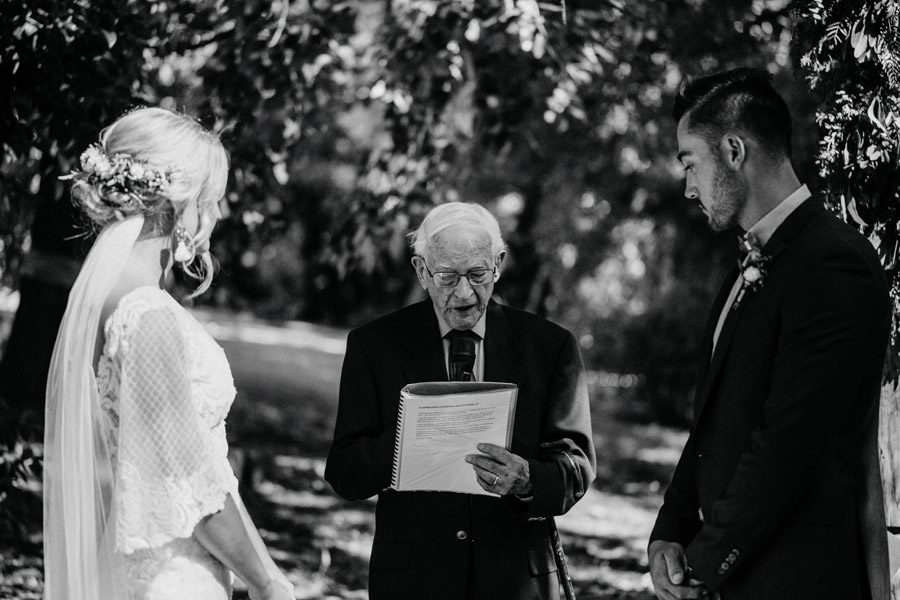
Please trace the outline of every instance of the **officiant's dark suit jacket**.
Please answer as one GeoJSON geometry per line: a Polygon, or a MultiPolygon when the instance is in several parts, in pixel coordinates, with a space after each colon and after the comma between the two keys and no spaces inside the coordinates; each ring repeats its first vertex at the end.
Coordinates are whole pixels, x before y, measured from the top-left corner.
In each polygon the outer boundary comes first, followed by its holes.
{"type": "Polygon", "coordinates": [[[350,331],[341,379],[339,407],[333,444],[327,459],[325,478],[339,495],[348,499],[363,499],[378,495],[369,585],[370,599],[463,600],[470,585],[476,590],[478,600],[558,598],[558,582],[546,518],[565,513],[585,493],[594,476],[595,468],[587,393],[580,356],[572,333],[539,317],[491,301],[488,306],[484,341],[485,381],[509,382],[519,385],[511,452],[528,460],[534,492],[532,501],[455,493],[384,491],[390,485],[399,393],[407,383],[448,379],[439,327],[431,300],[425,300],[350,331]]]}
{"type": "Polygon", "coordinates": [[[695,405],[694,424],[650,538],[682,543],[696,576],[728,600],[854,600],[870,597],[869,580],[884,575],[872,570],[871,553],[886,552],[879,476],[871,468],[875,457],[880,383],[889,329],[890,310],[885,280],[874,250],[863,237],[829,213],[813,197],[799,206],[778,228],[762,251],[772,259],[761,289],[747,293],[727,317],[713,354],[712,334],[729,291],[738,274],[737,269],[726,280],[711,313],[706,334],[695,405]]]}

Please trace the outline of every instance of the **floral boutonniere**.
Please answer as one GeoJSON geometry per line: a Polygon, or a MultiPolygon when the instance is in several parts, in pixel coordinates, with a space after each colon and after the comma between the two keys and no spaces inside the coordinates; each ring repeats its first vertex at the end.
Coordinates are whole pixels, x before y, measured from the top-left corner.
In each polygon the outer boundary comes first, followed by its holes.
{"type": "Polygon", "coordinates": [[[736,311],[747,291],[756,291],[763,286],[769,262],[771,258],[763,254],[759,242],[752,233],[747,232],[739,237],[739,247],[744,257],[739,262],[741,281],[741,286],[730,308],[736,311]]]}

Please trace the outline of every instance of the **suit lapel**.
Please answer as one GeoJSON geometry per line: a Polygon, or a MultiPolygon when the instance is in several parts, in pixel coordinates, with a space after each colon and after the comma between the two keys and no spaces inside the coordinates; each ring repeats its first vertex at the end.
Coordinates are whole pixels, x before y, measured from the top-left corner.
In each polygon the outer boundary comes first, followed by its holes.
{"type": "Polygon", "coordinates": [[[491,300],[488,305],[484,345],[485,357],[484,361],[485,367],[484,380],[489,381],[514,383],[521,388],[524,371],[521,359],[521,346],[515,335],[501,306],[491,300]]]}
{"type": "Polygon", "coordinates": [[[697,381],[703,382],[710,365],[713,348],[713,339],[718,320],[731,289],[739,274],[739,269],[736,264],[729,271],[715,300],[709,316],[701,347],[701,367],[697,381]]]}
{"type": "MultiPolygon", "coordinates": [[[[710,361],[705,358],[712,349],[712,332],[708,329],[704,344],[705,353],[703,365],[708,363],[708,367],[698,379],[699,384],[694,409],[695,424],[700,416],[728,352],[733,335],[741,314],[750,298],[745,298],[737,308],[729,309],[710,361]]],[[[794,210],[776,230],[763,249],[763,253],[770,258],[770,264],[776,260],[790,242],[815,213],[825,210],[820,203],[811,198],[804,202],[794,210]]],[[[726,285],[721,292],[709,321],[714,329],[731,285],[726,285]]],[[[726,284],[730,281],[732,286],[737,273],[726,280],[726,284]]]]}
{"type": "MultiPolygon", "coordinates": [[[[410,361],[401,361],[401,368],[408,383],[427,381],[444,381],[448,379],[442,342],[437,319],[430,299],[426,299],[415,306],[405,327],[399,332],[403,345],[410,356],[410,361]]],[[[484,340],[485,368],[484,380],[515,383],[521,387],[524,371],[521,359],[521,346],[515,336],[501,306],[490,300],[487,312],[486,327],[484,340]]]]}
{"type": "MultiPolygon", "coordinates": [[[[745,309],[746,300],[736,307],[729,308],[712,354],[708,369],[704,376],[696,398],[694,412],[696,421],[699,417],[723,363],[733,334],[741,313],[745,309]]],[[[721,311],[724,306],[724,302],[718,313],[714,314],[717,323],[721,311]]],[[[728,286],[729,292],[734,283],[732,278],[732,285],[728,286]]],[[[710,336],[710,348],[712,341],[712,336],[710,336]]]]}
{"type": "Polygon", "coordinates": [[[403,344],[410,357],[409,361],[400,361],[400,366],[408,383],[412,383],[428,381],[444,381],[448,379],[446,368],[442,341],[437,319],[431,300],[426,299],[415,306],[410,318],[405,327],[400,332],[403,344]]]}
{"type": "Polygon", "coordinates": [[[811,197],[805,201],[794,210],[776,230],[763,249],[764,254],[770,257],[773,262],[783,251],[789,242],[800,232],[803,227],[815,214],[827,212],[821,202],[811,197]]]}

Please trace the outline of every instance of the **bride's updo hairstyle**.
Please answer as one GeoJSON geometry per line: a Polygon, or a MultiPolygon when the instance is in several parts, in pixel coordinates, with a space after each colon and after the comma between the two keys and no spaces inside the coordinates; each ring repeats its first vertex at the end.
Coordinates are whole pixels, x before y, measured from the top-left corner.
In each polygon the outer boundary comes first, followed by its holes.
{"type": "Polygon", "coordinates": [[[88,148],[81,157],[81,170],[72,173],[72,198],[98,230],[113,222],[139,213],[145,219],[142,237],[174,236],[172,248],[186,242],[190,247],[190,260],[181,262],[186,273],[201,281],[192,297],[208,289],[213,275],[212,259],[208,252],[200,255],[200,266],[194,260],[192,242],[193,230],[186,233],[179,223],[186,208],[195,202],[198,214],[223,197],[227,183],[228,159],[220,140],[191,117],[162,108],[148,107],[128,112],[102,131],[99,143],[88,148]]]}

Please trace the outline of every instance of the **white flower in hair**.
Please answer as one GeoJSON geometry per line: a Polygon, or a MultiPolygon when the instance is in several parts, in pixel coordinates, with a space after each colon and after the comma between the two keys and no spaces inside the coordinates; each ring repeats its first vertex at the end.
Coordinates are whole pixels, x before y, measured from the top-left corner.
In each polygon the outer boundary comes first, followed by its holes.
{"type": "Polygon", "coordinates": [[[86,172],[93,172],[95,166],[102,157],[99,149],[95,146],[90,146],[81,154],[80,161],[82,169],[86,172]]]}
{"type": "Polygon", "coordinates": [[[129,170],[129,174],[131,178],[136,179],[141,179],[145,177],[146,171],[142,165],[138,163],[131,163],[129,170]]]}
{"type": "Polygon", "coordinates": [[[99,144],[95,144],[88,147],[80,156],[81,172],[75,171],[63,179],[78,177],[105,189],[104,202],[117,207],[126,207],[134,204],[141,206],[151,196],[163,192],[171,183],[171,173],[167,170],[155,167],[143,161],[136,160],[127,154],[120,154],[110,157],[99,144]]]}
{"type": "Polygon", "coordinates": [[[82,168],[86,173],[95,175],[102,178],[109,176],[113,167],[107,156],[96,146],[90,146],[81,156],[81,162],[82,168]]]}

